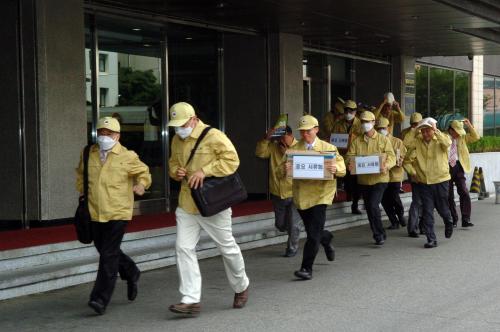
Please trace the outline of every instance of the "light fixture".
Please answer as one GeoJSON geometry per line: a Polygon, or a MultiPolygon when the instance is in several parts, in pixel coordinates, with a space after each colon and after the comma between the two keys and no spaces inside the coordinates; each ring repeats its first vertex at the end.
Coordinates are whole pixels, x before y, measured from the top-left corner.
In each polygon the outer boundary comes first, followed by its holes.
{"type": "Polygon", "coordinates": [[[418,15],[413,15],[410,17],[414,20],[416,20],[420,18],[418,15]]]}
{"type": "Polygon", "coordinates": [[[153,45],[149,44],[145,43],[147,44],[143,44],[144,47],[150,47],[153,45]]]}
{"type": "Polygon", "coordinates": [[[190,37],[185,37],[185,40],[191,40],[194,38],[190,37]]]}
{"type": "Polygon", "coordinates": [[[131,30],[136,31],[140,31],[143,29],[139,28],[134,28],[131,30]]]}

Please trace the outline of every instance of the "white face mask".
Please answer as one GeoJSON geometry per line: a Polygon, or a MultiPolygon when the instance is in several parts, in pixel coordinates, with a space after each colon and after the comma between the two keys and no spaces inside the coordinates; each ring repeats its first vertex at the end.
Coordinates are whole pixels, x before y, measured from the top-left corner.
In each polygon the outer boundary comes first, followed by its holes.
{"type": "Polygon", "coordinates": [[[386,129],[381,129],[378,131],[381,135],[386,136],[388,135],[388,130],[386,129]]]}
{"type": "Polygon", "coordinates": [[[191,134],[193,130],[193,128],[191,127],[175,127],[175,131],[178,136],[182,139],[184,139],[188,138],[191,134]]]}
{"type": "Polygon", "coordinates": [[[347,112],[345,115],[346,120],[351,121],[353,118],[354,120],[355,115],[356,114],[352,113],[347,112]]]}
{"type": "Polygon", "coordinates": [[[100,150],[104,150],[104,151],[112,149],[117,142],[117,141],[110,137],[111,136],[106,136],[102,135],[97,137],[97,142],[100,148],[100,150]]]}
{"type": "Polygon", "coordinates": [[[367,123],[362,123],[362,128],[365,133],[366,133],[372,130],[373,128],[373,123],[369,122],[367,123]]]}

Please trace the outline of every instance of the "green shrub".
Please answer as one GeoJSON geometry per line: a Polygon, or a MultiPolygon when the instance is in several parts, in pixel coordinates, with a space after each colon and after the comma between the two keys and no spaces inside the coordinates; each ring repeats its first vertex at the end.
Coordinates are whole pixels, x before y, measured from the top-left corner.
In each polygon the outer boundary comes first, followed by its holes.
{"type": "Polygon", "coordinates": [[[486,137],[482,137],[479,141],[469,144],[468,145],[469,150],[471,153],[490,152],[499,152],[500,150],[500,137],[492,136],[484,136],[486,137]]]}

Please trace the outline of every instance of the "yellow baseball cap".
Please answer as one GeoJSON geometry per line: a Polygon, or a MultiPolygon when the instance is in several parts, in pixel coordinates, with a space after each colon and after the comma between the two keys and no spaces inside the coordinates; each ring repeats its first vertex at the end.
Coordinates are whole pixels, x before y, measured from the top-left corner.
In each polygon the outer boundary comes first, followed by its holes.
{"type": "Polygon", "coordinates": [[[360,120],[367,121],[375,121],[375,115],[371,112],[366,110],[366,111],[363,112],[360,117],[360,120]]]}
{"type": "Polygon", "coordinates": [[[378,128],[387,128],[389,125],[389,120],[387,118],[383,117],[379,117],[376,122],[375,127],[378,128]]]}
{"type": "Polygon", "coordinates": [[[297,130],[308,130],[319,126],[318,120],[314,117],[310,115],[305,115],[300,118],[297,130]]]}
{"type": "Polygon", "coordinates": [[[99,120],[96,128],[97,130],[102,129],[106,129],[110,130],[114,132],[120,132],[120,125],[117,119],[108,116],[100,119],[99,120]]]}
{"type": "Polygon", "coordinates": [[[170,107],[169,114],[170,112],[170,121],[168,122],[168,126],[173,127],[179,127],[184,125],[190,119],[195,116],[195,112],[193,107],[189,104],[185,102],[178,102],[170,107]]]}
{"type": "Polygon", "coordinates": [[[344,106],[342,102],[338,101],[334,104],[334,109],[336,114],[344,114],[344,106]]]}
{"type": "Polygon", "coordinates": [[[355,109],[353,110],[357,109],[357,105],[355,101],[351,100],[347,100],[344,104],[344,107],[346,108],[355,109]]]}
{"type": "Polygon", "coordinates": [[[410,119],[410,124],[419,123],[422,119],[422,115],[420,113],[416,112],[415,112],[411,114],[410,119]]]}
{"type": "Polygon", "coordinates": [[[454,120],[452,122],[451,120],[450,127],[453,128],[460,136],[464,136],[466,135],[466,131],[464,129],[464,125],[462,121],[454,120]]]}

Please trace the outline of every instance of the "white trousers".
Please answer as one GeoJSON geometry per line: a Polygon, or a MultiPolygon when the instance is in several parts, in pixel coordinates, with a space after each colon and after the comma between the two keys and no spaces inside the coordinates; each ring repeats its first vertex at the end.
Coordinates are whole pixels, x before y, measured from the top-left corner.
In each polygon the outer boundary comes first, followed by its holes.
{"type": "Polygon", "coordinates": [[[210,217],[204,217],[198,214],[190,214],[178,206],[176,210],[177,233],[176,246],[176,251],[177,267],[179,275],[179,290],[182,295],[181,302],[186,304],[199,303],[201,298],[201,277],[195,248],[200,238],[201,229],[204,229],[210,237],[216,244],[222,256],[227,277],[230,284],[235,293],[239,293],[245,290],[249,284],[249,280],[246,274],[244,262],[241,251],[234,238],[232,232],[232,222],[231,218],[232,212],[230,208],[210,217]]]}

